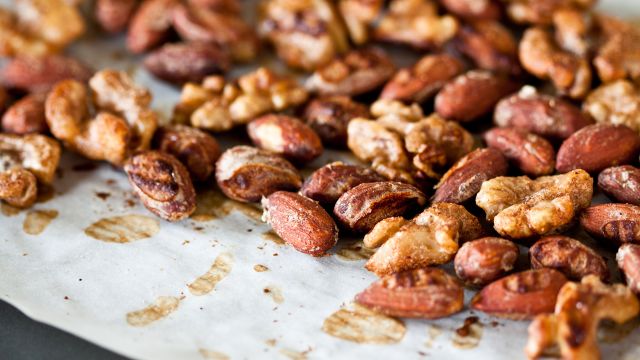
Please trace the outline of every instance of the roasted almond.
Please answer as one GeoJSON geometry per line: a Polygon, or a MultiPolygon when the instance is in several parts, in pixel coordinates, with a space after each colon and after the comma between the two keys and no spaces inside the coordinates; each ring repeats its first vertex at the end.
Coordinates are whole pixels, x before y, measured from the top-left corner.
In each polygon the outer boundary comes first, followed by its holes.
{"type": "Polygon", "coordinates": [[[374,283],[356,296],[356,302],[373,310],[391,316],[432,319],[449,316],[462,310],[464,294],[462,288],[458,283],[455,278],[438,268],[421,268],[387,275],[374,283]]]}
{"type": "Polygon", "coordinates": [[[576,169],[581,169],[593,173],[598,172],[612,166],[626,164],[636,161],[640,150],[640,135],[624,125],[595,124],[586,127],[578,131],[565,140],[558,151],[556,163],[556,169],[560,172],[566,172],[576,169]]]}
{"type": "Polygon", "coordinates": [[[580,217],[580,224],[590,235],[611,241],[615,244],[634,242],[640,242],[640,206],[628,204],[617,204],[610,203],[592,206],[583,211],[580,217]]]}
{"type": "Polygon", "coordinates": [[[38,133],[44,133],[48,131],[48,127],[45,116],[45,97],[41,94],[32,94],[25,97],[12,104],[2,117],[2,131],[9,133],[19,134],[38,133]]]}
{"type": "Polygon", "coordinates": [[[191,82],[200,83],[207,75],[224,73],[229,69],[231,60],[229,54],[221,48],[213,44],[198,42],[188,42],[184,43],[179,43],[167,44],[152,52],[145,58],[144,63],[145,68],[154,75],[159,78],[172,83],[181,84],[187,82],[191,82]]]}
{"type": "Polygon", "coordinates": [[[84,82],[88,81],[92,74],[92,70],[78,60],[70,57],[59,55],[48,55],[40,57],[19,57],[12,59],[9,63],[4,66],[0,72],[0,81],[5,87],[30,92],[48,92],[57,83],[62,80],[68,79],[72,79],[84,82]]]}
{"type": "Polygon", "coordinates": [[[518,320],[530,319],[539,314],[552,313],[556,302],[556,298],[561,288],[567,281],[566,277],[560,272],[552,269],[542,268],[513,274],[491,283],[478,292],[471,301],[470,307],[475,310],[481,311],[495,316],[518,320]]]}
{"type": "Polygon", "coordinates": [[[332,96],[314,99],[307,105],[304,111],[303,117],[305,121],[320,137],[325,145],[335,147],[344,148],[347,144],[347,128],[350,121],[356,118],[370,118],[369,108],[365,105],[354,101],[350,98],[346,96],[332,96]]]}
{"type": "Polygon", "coordinates": [[[539,136],[520,128],[493,128],[484,134],[484,138],[488,146],[498,150],[513,164],[525,174],[534,177],[550,174],[554,172],[555,162],[555,152],[551,143],[539,136]]]}
{"type": "Polygon", "coordinates": [[[338,229],[333,219],[321,206],[312,200],[296,193],[278,191],[262,199],[262,205],[264,209],[263,219],[270,224],[274,231],[287,243],[299,251],[314,256],[320,256],[336,244],[338,237],[338,229]]]}
{"type": "Polygon", "coordinates": [[[145,52],[161,44],[168,36],[171,29],[172,15],[174,7],[179,4],[179,0],[147,0],[142,3],[131,19],[127,35],[126,44],[128,49],[132,52],[137,54],[145,52]]]}
{"type": "Polygon", "coordinates": [[[454,266],[457,276],[466,283],[473,285],[483,285],[499,278],[512,270],[519,255],[519,248],[512,242],[505,239],[494,237],[485,237],[464,243],[460,248],[457,253],[454,260],[454,266]]]}
{"type": "Polygon", "coordinates": [[[628,165],[606,168],[598,175],[598,187],[610,197],[622,203],[630,203],[636,205],[640,205],[640,169],[636,167],[628,165]]]}
{"type": "Polygon", "coordinates": [[[616,259],[618,265],[625,277],[628,288],[632,290],[635,294],[640,294],[640,245],[632,244],[624,244],[617,250],[616,259]]]}
{"type": "Polygon", "coordinates": [[[608,279],[609,271],[605,260],[591,248],[574,239],[564,236],[545,236],[539,240],[530,248],[529,253],[531,264],[533,269],[544,268],[550,268],[555,269],[561,272],[571,280],[580,280],[585,276],[592,274],[597,276],[603,280],[608,279]]]}
{"type": "Polygon", "coordinates": [[[426,197],[420,190],[413,186],[405,183],[386,181],[382,182],[365,183],[358,185],[344,193],[336,202],[333,211],[338,220],[345,228],[358,233],[368,232],[380,221],[388,217],[401,216],[413,210],[419,210],[426,202],[426,197]]]}

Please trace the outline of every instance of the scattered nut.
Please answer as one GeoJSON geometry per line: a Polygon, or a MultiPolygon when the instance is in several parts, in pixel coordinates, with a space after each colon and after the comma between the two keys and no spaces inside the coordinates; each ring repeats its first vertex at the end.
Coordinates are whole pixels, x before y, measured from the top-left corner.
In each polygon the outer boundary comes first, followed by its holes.
{"type": "Polygon", "coordinates": [[[85,32],[85,25],[80,11],[74,4],[70,4],[65,0],[15,0],[15,6],[16,14],[18,18],[18,26],[31,36],[41,39],[58,48],[64,48],[80,36],[85,32]]]}
{"type": "Polygon", "coordinates": [[[96,20],[101,27],[106,31],[110,33],[118,33],[126,29],[132,16],[135,12],[138,1],[136,0],[96,0],[95,5],[94,12],[96,20]]]}
{"type": "Polygon", "coordinates": [[[464,294],[463,290],[454,277],[437,268],[422,268],[388,275],[375,282],[362,292],[356,295],[356,302],[377,312],[390,316],[433,319],[449,316],[462,310],[464,294]]]}
{"type": "Polygon", "coordinates": [[[54,179],[56,170],[60,161],[61,151],[60,145],[54,140],[49,137],[39,134],[17,135],[0,133],[0,173],[13,169],[21,168],[29,171],[36,177],[38,181],[44,184],[51,184],[54,179]]]}
{"type": "Polygon", "coordinates": [[[223,73],[227,71],[230,66],[230,60],[228,54],[215,45],[198,42],[167,44],[149,54],[144,61],[144,65],[146,69],[157,77],[170,82],[179,84],[187,82],[201,82],[207,75],[223,73]]]}
{"type": "Polygon", "coordinates": [[[358,185],[363,183],[380,182],[386,180],[371,169],[362,166],[346,164],[339,162],[333,162],[322,167],[313,172],[306,180],[302,186],[300,193],[305,196],[318,202],[324,206],[329,206],[333,207],[337,201],[344,193],[358,185]]]}
{"type": "Polygon", "coordinates": [[[439,0],[439,3],[447,10],[453,14],[464,19],[471,20],[476,20],[480,19],[487,20],[499,20],[501,13],[501,8],[499,4],[492,0],[439,0]]]}
{"type": "Polygon", "coordinates": [[[380,95],[380,99],[384,99],[397,100],[409,103],[414,102],[421,103],[427,100],[433,96],[450,80],[461,73],[464,69],[463,64],[457,59],[449,55],[443,54],[437,55],[427,55],[422,58],[411,67],[398,70],[388,83],[384,87],[380,95]]]}
{"type": "Polygon", "coordinates": [[[521,73],[521,69],[518,58],[518,43],[513,33],[498,21],[474,21],[463,26],[458,33],[456,44],[459,51],[471,59],[479,68],[496,72],[517,75],[521,73]]]}
{"type": "Polygon", "coordinates": [[[625,125],[639,133],[640,133],[640,93],[634,84],[626,80],[620,80],[608,84],[604,84],[592,91],[585,100],[583,104],[584,111],[593,117],[599,123],[618,125],[625,125]]]}
{"type": "Polygon", "coordinates": [[[277,191],[262,200],[264,211],[263,220],[269,223],[277,234],[287,243],[299,251],[314,256],[320,256],[336,244],[338,237],[338,228],[329,214],[316,202],[296,193],[277,191]]]}
{"type": "Polygon", "coordinates": [[[425,195],[417,188],[408,184],[397,182],[386,181],[382,182],[364,183],[356,186],[341,195],[334,206],[333,213],[344,227],[356,233],[362,233],[370,231],[379,221],[389,217],[400,216],[420,208],[426,203],[425,195]]]}
{"type": "Polygon", "coordinates": [[[8,204],[20,208],[25,208],[29,207],[35,203],[37,196],[37,178],[29,171],[22,168],[14,168],[8,170],[0,171],[0,200],[4,201],[8,204]]]}
{"type": "Polygon", "coordinates": [[[610,203],[591,206],[583,211],[580,217],[580,224],[590,235],[610,241],[615,244],[634,242],[640,242],[640,206],[628,204],[619,204],[610,203]]]}
{"type": "Polygon", "coordinates": [[[350,121],[356,118],[369,118],[370,114],[368,108],[363,104],[354,101],[350,98],[346,96],[320,97],[309,102],[304,111],[303,117],[308,125],[318,134],[325,145],[334,147],[343,148],[347,146],[347,128],[350,121]]]}
{"type": "Polygon", "coordinates": [[[306,83],[307,88],[322,95],[346,95],[353,96],[362,94],[376,89],[386,82],[393,74],[395,70],[394,64],[385,52],[379,48],[364,48],[353,50],[341,57],[335,59],[325,65],[318,68],[308,79],[306,83]]]}
{"type": "Polygon", "coordinates": [[[476,286],[484,285],[501,277],[512,270],[519,255],[519,249],[513,242],[501,238],[493,237],[486,237],[467,242],[462,245],[455,256],[454,262],[454,266],[457,276],[466,283],[476,286]]]}
{"type": "Polygon", "coordinates": [[[486,212],[487,220],[494,221],[494,229],[501,235],[516,239],[548,234],[562,229],[568,225],[580,211],[588,207],[591,201],[593,192],[593,180],[585,170],[574,170],[566,174],[540,177],[534,180],[525,176],[515,177],[499,177],[483,182],[481,188],[476,197],[476,204],[486,212]]]}
{"type": "Polygon", "coordinates": [[[182,162],[189,172],[193,180],[198,181],[204,181],[212,174],[215,168],[215,164],[221,154],[220,148],[217,141],[210,135],[198,129],[182,125],[161,126],[156,132],[154,141],[156,148],[161,151],[172,155],[182,162]]]}
{"type": "Polygon", "coordinates": [[[640,304],[634,294],[622,284],[606,285],[601,282],[597,276],[591,275],[583,278],[581,283],[570,282],[565,284],[558,294],[554,314],[539,314],[529,326],[529,336],[525,351],[526,355],[531,359],[538,358],[542,355],[546,348],[558,345],[562,359],[596,359],[601,357],[597,342],[597,331],[600,320],[609,319],[621,324],[637,316],[640,311],[640,304]]]}
{"type": "Polygon", "coordinates": [[[563,274],[553,269],[543,268],[516,273],[505,277],[493,282],[486,286],[472,298],[470,305],[472,309],[484,312],[491,315],[516,320],[530,319],[539,314],[549,313],[553,312],[558,293],[567,280],[563,274]]]}
{"type": "Polygon", "coordinates": [[[598,187],[610,197],[622,203],[628,203],[636,205],[640,205],[640,169],[629,165],[625,165],[623,166],[613,167],[603,170],[598,177],[598,187]]]}
{"type": "Polygon", "coordinates": [[[364,267],[380,276],[401,271],[435,265],[444,264],[452,260],[458,250],[459,243],[479,238],[482,233],[482,228],[478,220],[462,206],[448,203],[438,203],[427,209],[410,221],[391,217],[379,222],[365,238],[365,243],[373,247],[379,245],[380,247],[364,267]]]}
{"type": "Polygon", "coordinates": [[[284,157],[290,161],[299,164],[307,163],[313,160],[322,154],[323,148],[321,141],[317,134],[307,125],[296,118],[284,115],[276,115],[270,114],[258,118],[248,124],[247,129],[249,136],[256,147],[267,150],[284,157]]]}
{"type": "Polygon", "coordinates": [[[476,195],[480,189],[482,184],[487,181],[496,177],[505,175],[508,168],[507,160],[500,151],[490,148],[486,148],[475,150],[462,158],[451,167],[435,187],[436,191],[433,197],[433,202],[463,203],[476,195]]]}
{"type": "Polygon", "coordinates": [[[606,263],[603,257],[598,254],[591,248],[574,239],[564,236],[545,236],[539,240],[530,248],[529,252],[532,268],[536,269],[541,268],[552,268],[561,272],[571,280],[579,280],[588,275],[595,275],[604,281],[608,279],[609,271],[606,263]]]}
{"type": "Polygon", "coordinates": [[[17,56],[41,56],[54,53],[59,50],[54,46],[41,39],[26,33],[19,25],[17,15],[5,9],[0,8],[0,34],[3,34],[0,38],[0,55],[8,57],[17,56]]]}
{"type": "Polygon", "coordinates": [[[129,51],[138,54],[145,52],[161,44],[169,35],[172,24],[172,16],[174,8],[179,4],[179,0],[144,0],[141,4],[131,19],[127,35],[126,44],[129,51]]]}
{"type": "Polygon", "coordinates": [[[598,14],[594,17],[603,35],[602,43],[598,48],[595,55],[593,63],[601,80],[606,83],[627,78],[637,81],[640,77],[640,31],[632,24],[613,17],[598,14]]]}
{"type": "Polygon", "coordinates": [[[593,0],[507,0],[506,11],[508,15],[515,23],[526,24],[547,25],[551,24],[553,14],[560,10],[569,8],[572,9],[584,10],[589,8],[597,1],[593,0]]]}
{"type": "Polygon", "coordinates": [[[279,190],[298,190],[302,184],[302,178],[294,166],[284,159],[270,152],[247,146],[235,146],[225,151],[216,163],[216,180],[220,188],[229,198],[243,202],[259,202],[263,196],[267,196],[279,190]]]}
{"type": "Polygon", "coordinates": [[[169,154],[156,151],[143,151],[129,158],[124,165],[124,170],[127,174],[132,187],[147,209],[162,218],[169,221],[179,221],[189,216],[196,208],[195,191],[187,170],[176,158],[169,154]]]}
{"type": "Polygon", "coordinates": [[[556,139],[566,139],[580,129],[593,123],[591,119],[583,114],[576,106],[562,99],[538,93],[536,89],[530,86],[525,86],[516,94],[501,100],[497,105],[494,111],[494,122],[501,127],[511,127],[520,128],[544,137],[548,137],[556,139]]]}
{"type": "Polygon", "coordinates": [[[575,9],[568,8],[562,9],[555,12],[552,17],[555,30],[555,39],[558,45],[563,49],[583,58],[587,58],[592,48],[591,33],[593,29],[593,20],[590,12],[585,12],[575,9]]]}
{"type": "Polygon", "coordinates": [[[616,260],[619,267],[622,271],[626,280],[627,286],[630,290],[637,294],[640,294],[640,245],[632,244],[623,244],[618,250],[616,256],[616,260]]]}
{"type": "Polygon", "coordinates": [[[484,134],[484,138],[488,146],[498,150],[513,164],[525,174],[534,177],[550,174],[554,172],[555,166],[555,152],[553,146],[546,139],[520,128],[493,128],[484,134]]]}
{"type": "Polygon", "coordinates": [[[34,94],[27,96],[12,104],[2,117],[2,131],[9,133],[17,134],[44,133],[48,131],[48,127],[46,122],[44,105],[45,97],[41,94],[34,94]]]}
{"type": "Polygon", "coordinates": [[[92,71],[85,65],[76,59],[59,55],[47,55],[49,56],[31,57],[18,57],[12,60],[4,66],[0,72],[0,81],[6,87],[33,93],[45,93],[49,91],[59,82],[66,79],[72,79],[82,82],[87,82],[92,75],[92,71]]]}
{"type": "Polygon", "coordinates": [[[596,173],[608,167],[635,162],[640,152],[640,135],[624,125],[594,124],[583,128],[572,135],[563,142],[557,153],[556,168],[559,172],[566,172],[575,169],[582,169],[592,173],[596,173]]]}
{"type": "Polygon", "coordinates": [[[377,18],[380,14],[384,4],[384,0],[340,0],[338,3],[338,9],[349,33],[351,40],[357,45],[361,45],[365,43],[369,40],[370,26],[377,18]]]}

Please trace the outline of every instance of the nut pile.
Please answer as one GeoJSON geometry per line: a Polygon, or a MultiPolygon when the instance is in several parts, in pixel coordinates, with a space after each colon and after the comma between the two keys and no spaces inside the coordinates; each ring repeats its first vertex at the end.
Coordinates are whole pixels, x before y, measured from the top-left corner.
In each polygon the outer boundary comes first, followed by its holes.
{"type": "Polygon", "coordinates": [[[41,187],[52,183],[63,148],[92,160],[107,162],[126,173],[133,191],[148,210],[169,222],[187,219],[196,209],[196,191],[216,187],[231,200],[263,206],[263,218],[289,246],[311,256],[325,256],[339,241],[339,233],[360,237],[372,254],[364,267],[381,278],[354,298],[361,305],[388,316],[431,319],[449,316],[465,309],[463,287],[479,290],[467,307],[498,317],[531,321],[525,354],[530,358],[543,357],[547,348],[558,345],[562,359],[599,359],[596,331],[601,319],[622,323],[639,315],[640,306],[640,144],[640,28],[597,12],[592,0],[300,0],[261,0],[255,29],[244,20],[241,0],[96,0],[91,19],[84,19],[74,0],[17,0],[13,10],[0,9],[0,55],[11,58],[0,71],[0,200],[20,208],[32,206],[41,187]],[[61,52],[84,32],[86,21],[96,21],[107,34],[126,32],[127,47],[133,54],[148,53],[143,62],[147,70],[160,79],[181,86],[181,95],[169,123],[161,124],[151,106],[152,94],[125,72],[107,69],[96,72],[61,52]],[[253,60],[260,52],[274,52],[287,67],[310,74],[303,85],[292,75],[263,66],[232,79],[223,76],[234,64],[253,60]],[[616,262],[625,282],[618,282],[602,254],[591,246],[584,232],[606,247],[617,249],[616,262]],[[386,42],[409,48],[418,60],[410,66],[398,67],[386,51],[386,42]],[[322,162],[325,148],[349,150],[361,163],[322,162]],[[216,138],[246,130],[246,143],[222,149],[216,138]],[[592,196],[601,191],[611,202],[592,206],[592,196]],[[304,179],[300,168],[312,166],[316,170],[304,179]],[[452,273],[439,267],[453,262],[452,273]]]}

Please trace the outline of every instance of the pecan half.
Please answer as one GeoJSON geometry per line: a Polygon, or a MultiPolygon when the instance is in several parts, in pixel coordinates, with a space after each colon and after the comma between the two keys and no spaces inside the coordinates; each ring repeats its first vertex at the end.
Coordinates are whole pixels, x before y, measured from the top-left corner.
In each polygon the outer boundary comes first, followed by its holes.
{"type": "Polygon", "coordinates": [[[346,96],[332,96],[318,98],[313,100],[308,103],[304,111],[303,116],[306,122],[320,137],[325,145],[335,147],[344,148],[347,144],[347,128],[350,121],[356,118],[369,118],[370,114],[366,105],[354,101],[350,98],[346,96]]]}
{"type": "Polygon", "coordinates": [[[552,268],[560,271],[572,280],[579,280],[588,275],[594,274],[603,280],[608,279],[609,273],[606,263],[603,257],[587,246],[577,240],[564,236],[546,236],[537,241],[530,249],[529,252],[532,268],[552,268]]]}

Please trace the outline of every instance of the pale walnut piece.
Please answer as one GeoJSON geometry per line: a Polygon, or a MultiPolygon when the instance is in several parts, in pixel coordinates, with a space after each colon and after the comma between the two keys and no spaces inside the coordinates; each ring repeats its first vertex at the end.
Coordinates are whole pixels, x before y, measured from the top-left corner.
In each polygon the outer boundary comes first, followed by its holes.
{"type": "Polygon", "coordinates": [[[48,92],[59,82],[66,79],[73,79],[84,83],[88,81],[94,72],[86,65],[74,58],[60,55],[47,55],[45,56],[23,56],[17,57],[8,62],[0,71],[0,81],[5,87],[33,93],[44,93],[48,92]]]}
{"type": "Polygon", "coordinates": [[[448,11],[457,16],[469,20],[499,20],[501,15],[501,6],[497,1],[491,0],[439,0],[439,3],[448,11]]]}
{"type": "Polygon", "coordinates": [[[636,205],[640,205],[640,168],[634,167],[630,165],[625,165],[623,166],[611,167],[604,170],[598,175],[598,187],[609,197],[623,203],[628,203],[636,205]]]}
{"type": "Polygon", "coordinates": [[[593,6],[597,2],[594,0],[503,0],[506,4],[506,11],[508,15],[514,22],[522,24],[551,25],[554,13],[564,9],[570,9],[585,10],[593,6]]]}
{"type": "Polygon", "coordinates": [[[17,101],[10,106],[4,114],[1,121],[2,125],[2,131],[15,134],[46,133],[48,129],[45,116],[45,108],[44,106],[45,98],[44,94],[36,93],[37,94],[28,95],[17,101]]]}
{"type": "Polygon", "coordinates": [[[516,273],[495,281],[486,286],[471,299],[470,308],[495,316],[516,320],[530,319],[539,314],[549,313],[553,311],[558,293],[567,280],[563,274],[553,269],[543,268],[516,273]]]}
{"type": "Polygon", "coordinates": [[[28,55],[29,56],[41,56],[55,53],[59,51],[56,47],[35,36],[26,33],[20,28],[16,15],[8,10],[0,7],[0,55],[8,57],[28,55]]]}
{"type": "Polygon", "coordinates": [[[494,123],[501,127],[511,127],[520,128],[541,136],[556,139],[566,139],[574,133],[584,127],[593,124],[593,120],[581,112],[579,108],[562,98],[541,94],[533,86],[524,86],[518,93],[503,99],[496,106],[494,110],[494,123]]]}
{"type": "Polygon", "coordinates": [[[493,128],[484,134],[484,138],[488,146],[496,149],[503,153],[506,158],[526,175],[534,177],[550,174],[554,172],[555,166],[555,151],[551,143],[542,137],[528,132],[521,128],[493,128]]]}
{"type": "Polygon", "coordinates": [[[365,233],[369,231],[379,222],[387,217],[401,216],[407,213],[414,212],[422,207],[426,202],[426,197],[420,190],[410,184],[388,181],[381,182],[363,183],[352,188],[339,197],[333,209],[333,213],[341,225],[345,228],[356,233],[365,233]]]}
{"type": "Polygon", "coordinates": [[[196,210],[195,191],[188,172],[179,160],[171,155],[157,151],[145,151],[137,154],[128,159],[124,166],[124,171],[128,174],[129,181],[135,192],[147,209],[162,218],[169,221],[180,221],[188,216],[196,210]]]}
{"type": "MultiPolygon", "coordinates": [[[[37,196],[37,178],[29,171],[22,168],[14,168],[6,171],[0,171],[0,200],[4,201],[9,205],[20,208],[25,208],[29,207],[35,203],[37,196]]],[[[4,156],[0,150],[0,159],[4,156]]]]}
{"type": "Polygon", "coordinates": [[[309,102],[306,106],[303,112],[303,117],[305,121],[320,137],[323,143],[327,146],[339,148],[344,148],[347,144],[347,128],[350,121],[356,118],[370,118],[369,108],[364,104],[353,101],[350,97],[344,96],[332,96],[328,97],[320,97],[309,102]]]}
{"type": "Polygon", "coordinates": [[[47,136],[38,134],[18,135],[0,133],[0,172],[4,172],[13,169],[25,169],[32,173],[42,184],[52,184],[60,160],[61,150],[59,143],[47,136]]]}
{"type": "Polygon", "coordinates": [[[640,206],[628,204],[617,204],[610,203],[592,206],[586,209],[580,217],[580,223],[584,230],[594,237],[606,240],[614,244],[629,243],[629,242],[640,243],[640,206]]]}
{"type": "Polygon", "coordinates": [[[434,268],[423,268],[390,274],[375,282],[362,292],[356,295],[356,302],[377,312],[390,316],[433,319],[449,316],[462,310],[464,294],[463,289],[453,276],[440,269],[434,268]]]}
{"type": "Polygon", "coordinates": [[[529,252],[532,268],[552,268],[561,272],[571,280],[579,280],[588,275],[594,275],[605,281],[609,278],[609,271],[605,259],[594,250],[579,241],[569,237],[563,236],[545,236],[532,245],[529,252]]]}
{"type": "Polygon", "coordinates": [[[308,92],[292,77],[281,76],[266,68],[262,67],[252,72],[245,74],[234,81],[226,82],[222,76],[210,76],[205,78],[201,84],[189,83],[185,84],[182,90],[180,101],[174,109],[174,123],[191,123],[192,126],[215,132],[227,131],[236,126],[247,124],[258,116],[271,112],[281,111],[305,103],[308,97],[308,92]]]}
{"type": "Polygon", "coordinates": [[[388,83],[384,87],[380,95],[380,99],[384,99],[397,100],[409,103],[415,102],[421,103],[431,98],[450,80],[463,72],[464,67],[461,61],[447,54],[438,54],[434,55],[426,55],[419,60],[411,67],[398,70],[388,83]]]}
{"type": "Polygon", "coordinates": [[[441,47],[447,42],[455,36],[459,28],[459,24],[455,17],[448,15],[440,15],[436,3],[430,0],[392,0],[389,5],[389,8],[377,25],[374,30],[374,36],[377,40],[408,45],[420,49],[425,49],[441,47]]]}
{"type": "Polygon", "coordinates": [[[90,79],[91,95],[85,85],[75,80],[66,80],[61,82],[49,93],[45,105],[47,122],[53,135],[64,143],[66,147],[90,159],[108,161],[115,165],[121,165],[133,152],[148,149],[157,125],[157,115],[150,109],[151,95],[147,89],[139,86],[126,73],[112,70],[101,70],[90,79]],[[93,103],[96,114],[92,115],[89,103],[93,103]]]}
{"type": "Polygon", "coordinates": [[[584,12],[576,9],[568,8],[557,10],[553,15],[553,24],[555,28],[555,36],[557,44],[563,49],[583,58],[588,58],[593,47],[591,35],[593,28],[593,17],[591,12],[584,12]]]}
{"type": "Polygon", "coordinates": [[[596,69],[601,80],[606,83],[627,78],[637,81],[640,77],[640,30],[633,24],[619,19],[604,15],[598,14],[596,17],[596,22],[602,33],[602,43],[597,50],[593,62],[596,69]]]}
{"type": "Polygon", "coordinates": [[[214,171],[216,162],[221,154],[220,146],[216,140],[210,135],[204,131],[183,125],[170,125],[161,127],[156,132],[154,138],[154,147],[163,152],[173,155],[185,165],[194,181],[205,181],[214,171]]]}
{"type": "Polygon", "coordinates": [[[597,359],[601,357],[597,339],[597,330],[601,320],[613,320],[616,324],[621,324],[637,316],[640,311],[640,304],[634,294],[622,284],[606,285],[599,280],[597,276],[590,275],[583,278],[580,283],[570,282],[565,284],[559,292],[553,314],[544,314],[537,316],[529,326],[529,338],[524,351],[530,360],[541,356],[547,348],[557,345],[560,351],[560,357],[565,360],[574,360],[597,359]]]}
{"type": "Polygon", "coordinates": [[[503,276],[514,268],[515,263],[519,255],[519,248],[512,242],[505,239],[494,237],[485,237],[464,243],[455,255],[454,264],[454,268],[457,276],[466,283],[475,286],[483,285],[495,280],[503,276]]]}
{"type": "Polygon", "coordinates": [[[342,23],[334,6],[333,2],[325,0],[302,0],[298,1],[282,0],[268,0],[261,3],[259,10],[260,21],[258,27],[259,34],[273,45],[280,58],[289,66],[309,70],[313,70],[332,61],[338,55],[347,51],[349,47],[347,32],[342,23]]]}
{"type": "Polygon", "coordinates": [[[263,197],[280,190],[298,190],[302,184],[302,178],[295,167],[283,158],[268,151],[246,146],[235,146],[225,151],[216,163],[216,182],[225,195],[232,199],[243,202],[258,202],[263,197]]]}
{"type": "Polygon", "coordinates": [[[640,245],[634,244],[623,244],[618,250],[616,254],[616,259],[618,266],[623,273],[628,288],[636,294],[640,294],[640,245]]]}
{"type": "Polygon", "coordinates": [[[549,234],[561,230],[571,223],[575,216],[590,205],[593,193],[593,180],[585,170],[578,169],[561,175],[539,177],[533,180],[526,176],[514,177],[497,177],[483,183],[476,197],[476,204],[485,211],[487,220],[493,221],[495,230],[503,236],[517,239],[549,234]]]}
{"type": "Polygon", "coordinates": [[[338,199],[346,192],[354,187],[363,183],[378,182],[386,180],[383,177],[371,169],[363,166],[347,164],[338,161],[323,166],[312,173],[306,180],[300,189],[300,193],[305,196],[316,201],[322,205],[333,207],[338,199]]]}
{"type": "Polygon", "coordinates": [[[377,48],[364,48],[352,50],[343,56],[335,59],[325,65],[318,68],[307,80],[306,85],[308,89],[321,95],[343,95],[356,96],[374,90],[384,84],[393,74],[395,70],[395,66],[384,50],[377,48]]]}
{"type": "Polygon", "coordinates": [[[434,265],[445,264],[453,259],[459,247],[459,243],[475,239],[481,236],[483,230],[477,218],[468,212],[463,206],[446,203],[438,203],[428,208],[411,220],[400,221],[396,218],[389,218],[378,223],[365,238],[365,243],[374,246],[381,244],[375,254],[370,258],[365,267],[379,276],[383,276],[391,273],[434,265]]]}
{"type": "Polygon", "coordinates": [[[154,75],[159,78],[173,83],[182,84],[186,82],[201,82],[207,75],[224,73],[229,69],[231,61],[228,52],[216,45],[202,42],[187,42],[181,43],[167,44],[149,54],[144,61],[145,68],[154,75]]]}
{"type": "Polygon", "coordinates": [[[555,42],[552,35],[543,28],[536,27],[526,30],[519,45],[519,58],[523,68],[540,79],[551,81],[559,93],[573,98],[580,99],[584,97],[590,89],[592,77],[590,66],[587,60],[560,48],[555,42]]]}
{"type": "Polygon", "coordinates": [[[626,80],[618,80],[601,86],[595,89],[588,95],[583,104],[584,111],[593,117],[599,123],[618,125],[625,125],[634,130],[640,134],[640,92],[636,86],[631,82],[626,80]]]}
{"type": "Polygon", "coordinates": [[[370,36],[370,27],[380,14],[384,4],[384,0],[337,0],[338,10],[343,20],[353,43],[357,45],[361,45],[367,42],[370,36]]]}
{"type": "Polygon", "coordinates": [[[509,74],[518,75],[522,72],[518,58],[518,43],[513,33],[506,27],[497,21],[479,20],[481,21],[473,21],[463,26],[458,33],[455,44],[458,49],[475,63],[479,68],[496,72],[509,74]]]}

